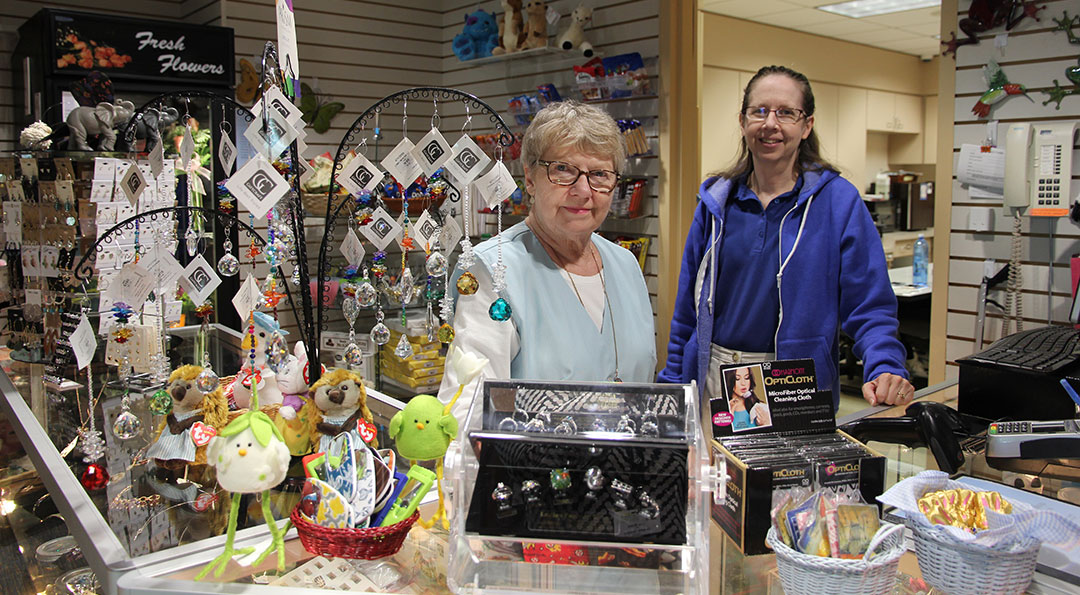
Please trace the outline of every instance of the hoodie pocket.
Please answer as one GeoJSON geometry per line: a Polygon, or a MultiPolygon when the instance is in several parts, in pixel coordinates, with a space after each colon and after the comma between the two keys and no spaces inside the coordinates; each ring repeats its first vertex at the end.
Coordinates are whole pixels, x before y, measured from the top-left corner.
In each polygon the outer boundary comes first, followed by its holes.
{"type": "Polygon", "coordinates": [[[832,390],[837,374],[836,366],[827,343],[824,338],[819,336],[799,339],[791,339],[780,341],[777,350],[778,356],[787,359],[793,359],[810,357],[814,360],[817,383],[819,390],[832,390]]]}

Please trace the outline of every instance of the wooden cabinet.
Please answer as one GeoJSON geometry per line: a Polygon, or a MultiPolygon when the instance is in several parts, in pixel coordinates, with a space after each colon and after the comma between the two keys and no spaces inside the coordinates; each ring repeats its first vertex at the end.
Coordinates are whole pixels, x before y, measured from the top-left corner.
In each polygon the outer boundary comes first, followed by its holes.
{"type": "Polygon", "coordinates": [[[922,131],[923,108],[922,98],[915,95],[901,94],[872,90],[866,91],[867,101],[866,126],[867,130],[884,132],[917,134],[922,131]]]}
{"type": "Polygon", "coordinates": [[[838,125],[837,133],[836,164],[840,167],[842,175],[861,189],[865,184],[867,139],[866,128],[857,124],[866,121],[868,108],[868,96],[865,90],[840,85],[837,95],[838,114],[842,114],[845,125],[838,125]]]}
{"type": "Polygon", "coordinates": [[[924,112],[923,145],[924,143],[923,157],[923,163],[931,164],[935,164],[937,160],[938,126],[938,95],[923,97],[924,112]]]}

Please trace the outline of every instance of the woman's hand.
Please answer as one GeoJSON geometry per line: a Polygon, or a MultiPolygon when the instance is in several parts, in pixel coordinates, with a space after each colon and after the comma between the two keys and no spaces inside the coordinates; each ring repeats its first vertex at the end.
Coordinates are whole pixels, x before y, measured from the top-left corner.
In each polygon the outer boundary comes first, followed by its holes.
{"type": "Polygon", "coordinates": [[[872,405],[903,405],[911,402],[915,391],[913,385],[906,379],[900,376],[889,373],[884,373],[864,384],[862,390],[864,399],[872,405]]]}

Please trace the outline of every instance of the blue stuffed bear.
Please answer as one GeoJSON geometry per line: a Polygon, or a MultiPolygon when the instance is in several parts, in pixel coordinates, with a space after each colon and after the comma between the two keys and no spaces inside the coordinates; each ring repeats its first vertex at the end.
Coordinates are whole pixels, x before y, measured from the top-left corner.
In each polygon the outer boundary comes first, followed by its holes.
{"type": "Polygon", "coordinates": [[[494,14],[488,13],[483,10],[478,10],[473,13],[466,15],[463,32],[454,37],[452,48],[459,61],[464,61],[491,56],[493,48],[498,47],[498,29],[494,14]]]}

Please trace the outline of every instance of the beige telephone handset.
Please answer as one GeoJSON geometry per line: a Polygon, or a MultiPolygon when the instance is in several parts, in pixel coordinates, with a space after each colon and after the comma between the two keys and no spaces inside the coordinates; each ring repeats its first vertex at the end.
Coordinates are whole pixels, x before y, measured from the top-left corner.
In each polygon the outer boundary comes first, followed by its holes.
{"type": "Polygon", "coordinates": [[[1073,121],[1066,122],[1012,123],[1009,127],[1006,137],[1006,157],[1004,184],[1004,206],[1027,210],[1026,215],[1044,217],[1067,217],[1071,199],[1071,179],[1073,139],[1078,123],[1073,121]]]}

